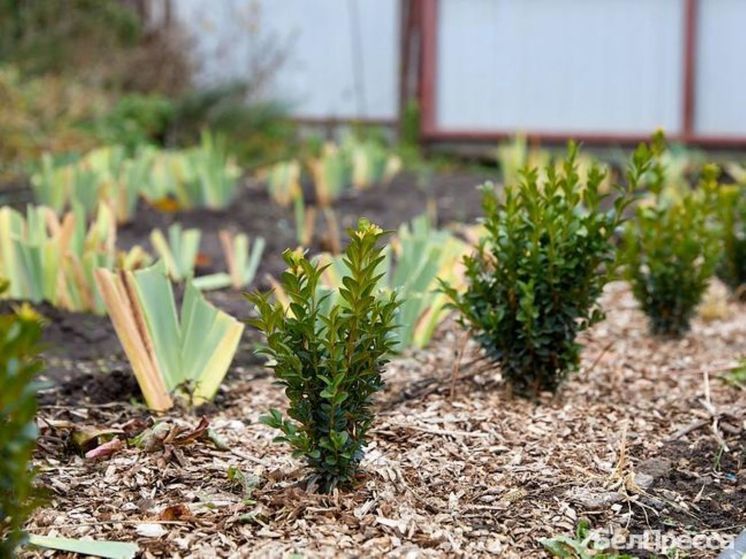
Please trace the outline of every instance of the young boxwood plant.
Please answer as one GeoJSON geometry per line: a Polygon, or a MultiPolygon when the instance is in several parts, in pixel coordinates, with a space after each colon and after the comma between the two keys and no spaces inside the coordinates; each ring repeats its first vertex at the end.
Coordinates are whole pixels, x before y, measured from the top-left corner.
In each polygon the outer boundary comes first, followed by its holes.
{"type": "MultiPolygon", "coordinates": [[[[13,557],[15,548],[26,540],[22,527],[27,517],[34,508],[33,477],[29,464],[36,441],[37,431],[34,419],[36,408],[36,388],[33,384],[34,377],[40,367],[40,363],[36,358],[41,332],[41,321],[29,308],[23,307],[14,314],[0,316],[0,557],[13,557]]],[[[0,284],[0,292],[8,286],[0,284]]]]}
{"type": "Polygon", "coordinates": [[[681,192],[678,196],[666,195],[663,187],[666,182],[665,169],[657,160],[653,167],[649,185],[650,197],[638,205],[635,218],[626,224],[623,253],[627,278],[642,309],[648,317],[652,334],[664,336],[681,336],[690,328],[690,321],[720,260],[721,248],[721,229],[716,222],[716,199],[718,192],[718,168],[711,165],[704,166],[698,189],[681,192]]]}
{"type": "Polygon", "coordinates": [[[339,289],[341,301],[322,312],[323,296],[318,288],[323,268],[297,252],[285,251],[283,256],[289,267],[281,276],[282,286],[290,301],[288,314],[280,302],[270,300],[270,293],[254,292],[247,297],[257,308],[260,317],[249,321],[266,335],[267,343],[260,351],[272,358],[272,367],[290,402],[286,420],[280,411],[273,409],[261,421],[283,433],[274,440],[287,443],[293,448],[295,456],[303,457],[314,473],[312,479],[325,492],[351,481],[362,457],[368,431],[373,421],[372,396],[382,388],[382,370],[393,347],[392,331],[395,327],[395,314],[399,304],[395,292],[385,296],[380,293],[377,268],[384,258],[378,242],[384,234],[381,229],[365,220],[360,220],[357,230],[349,230],[350,242],[345,252],[345,260],[349,271],[339,289]]]}
{"type": "Polygon", "coordinates": [[[720,188],[718,199],[718,211],[723,237],[723,256],[717,270],[718,276],[734,291],[742,296],[746,293],[742,287],[746,284],[746,185],[725,185],[720,188]]]}
{"type": "Polygon", "coordinates": [[[565,377],[578,364],[580,345],[575,341],[578,333],[603,317],[596,301],[615,264],[614,232],[623,220],[623,212],[632,199],[632,193],[649,167],[651,156],[649,148],[643,144],[636,150],[629,169],[627,187],[616,186],[617,196],[606,211],[602,206],[605,196],[598,193],[605,176],[595,165],[590,168],[583,185],[576,169],[577,146],[571,142],[565,162],[556,170],[553,164],[545,168],[546,179],[539,181],[539,168],[525,168],[518,184],[507,184],[501,196],[490,183],[483,187],[486,236],[482,239],[476,252],[465,257],[467,289],[461,294],[451,285],[442,282],[442,287],[486,351],[500,363],[503,377],[519,395],[533,395],[543,390],[554,391],[565,377]]]}

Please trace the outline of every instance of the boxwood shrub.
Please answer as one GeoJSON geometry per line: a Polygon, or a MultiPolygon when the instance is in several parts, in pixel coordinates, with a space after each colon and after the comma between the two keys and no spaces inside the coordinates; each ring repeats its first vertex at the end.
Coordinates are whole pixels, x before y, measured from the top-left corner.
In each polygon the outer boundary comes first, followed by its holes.
{"type": "Polygon", "coordinates": [[[261,421],[282,432],[275,440],[291,445],[295,456],[302,457],[314,472],[312,478],[324,493],[352,481],[366,445],[368,431],[374,420],[371,397],[383,387],[381,372],[395,343],[393,332],[398,302],[396,292],[384,297],[379,289],[380,275],[377,270],[384,257],[378,242],[385,233],[365,220],[361,220],[356,230],[349,230],[350,242],[343,256],[347,271],[339,288],[339,301],[325,306],[323,291],[318,289],[323,268],[296,252],[287,251],[283,254],[289,268],[281,276],[282,286],[290,301],[288,310],[278,301],[271,301],[270,294],[256,292],[248,296],[259,312],[259,318],[249,321],[266,335],[266,346],[260,350],[271,358],[271,365],[280,384],[284,386],[289,402],[286,419],[279,410],[273,409],[261,421]]]}
{"type": "Polygon", "coordinates": [[[665,170],[657,160],[653,166],[649,186],[649,197],[637,206],[635,218],[627,223],[624,238],[623,258],[625,265],[625,274],[642,309],[649,319],[650,329],[653,334],[668,337],[681,337],[690,327],[690,321],[720,260],[722,241],[722,229],[716,218],[718,187],[718,168],[711,165],[704,166],[698,188],[681,190],[677,192],[666,189],[665,170]]]}
{"type": "Polygon", "coordinates": [[[518,184],[507,184],[501,193],[490,183],[483,186],[484,223],[487,233],[474,254],[465,258],[468,287],[463,293],[444,283],[442,287],[461,314],[463,323],[471,329],[482,346],[499,364],[504,378],[518,394],[534,395],[543,390],[555,391],[569,372],[578,366],[580,345],[576,342],[577,334],[602,318],[597,299],[616,264],[615,235],[639,182],[649,169],[652,155],[649,148],[643,144],[635,151],[627,175],[627,186],[615,186],[610,195],[602,195],[599,190],[605,174],[593,165],[584,183],[579,179],[576,162],[579,148],[571,142],[565,162],[558,166],[548,165],[541,176],[538,168],[524,168],[518,184]]]}
{"type": "Polygon", "coordinates": [[[746,295],[746,242],[746,185],[728,185],[721,187],[718,199],[718,212],[723,234],[723,255],[717,271],[719,277],[735,292],[742,296],[746,295]]]}
{"type": "MultiPolygon", "coordinates": [[[[36,410],[36,387],[33,380],[41,365],[36,358],[41,332],[41,324],[38,316],[30,308],[22,307],[18,312],[0,316],[0,557],[14,557],[16,547],[25,541],[24,524],[37,502],[33,487],[33,473],[30,466],[31,457],[36,444],[37,430],[34,418],[36,410]]],[[[0,285],[0,293],[4,287],[0,285]]]]}

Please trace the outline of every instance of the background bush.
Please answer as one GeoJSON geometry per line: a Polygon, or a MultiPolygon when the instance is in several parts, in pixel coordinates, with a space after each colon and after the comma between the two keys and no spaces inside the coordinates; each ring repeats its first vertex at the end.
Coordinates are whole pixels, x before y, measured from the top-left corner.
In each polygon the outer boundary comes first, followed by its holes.
{"type": "Polygon", "coordinates": [[[642,309],[648,317],[652,334],[668,336],[680,336],[690,328],[690,321],[714,272],[720,258],[721,240],[715,217],[718,171],[716,167],[706,165],[698,189],[675,193],[662,189],[666,182],[664,166],[658,160],[653,166],[650,182],[650,197],[637,206],[634,220],[628,222],[625,233],[623,255],[627,278],[642,309]]]}
{"type": "Polygon", "coordinates": [[[205,89],[187,92],[175,101],[173,116],[167,135],[168,143],[186,146],[198,141],[201,131],[206,128],[219,133],[227,139],[232,152],[242,163],[257,166],[287,157],[297,149],[296,126],[288,118],[287,107],[277,102],[252,100],[249,84],[239,82],[205,89]]]}
{"type": "Polygon", "coordinates": [[[723,231],[723,257],[718,267],[718,275],[732,290],[737,291],[746,283],[746,186],[740,185],[729,185],[721,187],[718,199],[718,212],[723,231]]]}
{"type": "Polygon", "coordinates": [[[107,144],[121,145],[125,147],[129,154],[133,154],[138,146],[150,144],[157,145],[165,145],[168,132],[173,122],[176,110],[175,104],[168,98],[158,94],[139,94],[135,93],[122,96],[107,113],[89,123],[86,128],[101,141],[107,144]]]}
{"type": "Polygon", "coordinates": [[[15,65],[26,76],[55,75],[73,78],[88,86],[100,87],[115,91],[157,92],[172,95],[182,93],[189,84],[192,68],[188,56],[188,45],[178,26],[147,27],[143,24],[142,15],[124,2],[117,0],[3,0],[0,4],[0,60],[15,65]]]}
{"type": "Polygon", "coordinates": [[[97,143],[96,138],[79,126],[81,122],[98,118],[106,112],[109,102],[107,95],[96,89],[53,75],[34,77],[25,76],[14,66],[0,64],[0,154],[0,180],[19,175],[29,164],[37,159],[45,152],[64,153],[92,149],[97,143]]]}
{"type": "MultiPolygon", "coordinates": [[[[113,0],[5,0],[0,3],[0,135],[0,182],[17,179],[28,173],[44,151],[58,154],[83,153],[103,143],[124,145],[131,153],[141,144],[171,147],[189,147],[198,142],[202,131],[209,129],[226,138],[232,153],[246,166],[258,166],[286,157],[295,144],[296,127],[287,117],[286,107],[279,103],[260,100],[253,93],[258,87],[252,80],[197,90],[192,88],[192,77],[196,69],[190,57],[191,50],[188,37],[176,22],[146,25],[137,4],[113,0]]],[[[266,79],[271,72],[270,66],[256,79],[266,79]]]]}

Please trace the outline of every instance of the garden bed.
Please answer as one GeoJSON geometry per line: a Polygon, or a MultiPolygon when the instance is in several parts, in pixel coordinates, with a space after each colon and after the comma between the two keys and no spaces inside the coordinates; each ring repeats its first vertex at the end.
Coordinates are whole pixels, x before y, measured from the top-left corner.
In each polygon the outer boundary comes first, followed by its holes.
{"type": "MultiPolygon", "coordinates": [[[[104,404],[136,396],[139,389],[129,373],[129,366],[109,319],[88,314],[68,313],[42,304],[39,308],[48,321],[44,340],[47,346],[45,377],[53,382],[53,387],[42,395],[42,402],[59,404],[85,402],[104,404]],[[114,373],[100,377],[99,372],[114,373]]],[[[117,242],[123,250],[138,244],[152,252],[148,238],[154,227],[165,231],[175,221],[186,227],[198,227],[202,232],[200,273],[226,270],[217,233],[223,228],[265,238],[266,245],[253,287],[268,288],[267,275],[277,277],[286,268],[281,256],[283,250],[297,246],[293,210],[279,207],[270,200],[263,185],[250,180],[227,211],[198,210],[165,214],[141,202],[134,221],[119,228],[117,242]]],[[[397,176],[391,183],[360,192],[350,189],[334,204],[340,228],[353,227],[361,215],[386,228],[395,229],[401,224],[425,212],[430,198],[436,207],[439,226],[472,221],[481,214],[481,195],[475,187],[489,176],[463,173],[436,175],[427,190],[418,189],[416,176],[406,173],[397,176]]],[[[208,299],[237,318],[246,319],[249,307],[241,292],[233,290],[207,292],[208,299]]],[[[239,376],[245,367],[258,363],[252,352],[259,335],[247,328],[231,374],[239,376]]],[[[313,252],[323,251],[324,221],[319,217],[313,252]]],[[[17,201],[27,198],[21,190],[14,195],[17,201]]],[[[0,309],[9,307],[8,301],[0,301],[0,309]]],[[[23,203],[15,202],[20,209],[23,203]]]]}
{"type": "MultiPolygon", "coordinates": [[[[379,414],[358,483],[352,491],[323,496],[307,491],[303,470],[257,418],[271,406],[283,406],[284,395],[245,346],[215,404],[201,410],[228,449],[220,450],[207,438],[148,451],[129,447],[102,461],[85,460],[70,448],[70,434],[83,426],[131,430],[150,418],[142,406],[126,402],[126,393],[98,406],[82,399],[70,400],[60,390],[44,401],[39,418],[42,434],[35,460],[41,481],[50,488],[49,502],[35,514],[28,528],[33,533],[137,541],[147,557],[212,557],[345,556],[468,556],[541,557],[540,538],[572,533],[579,519],[587,517],[595,528],[620,527],[637,534],[647,529],[673,533],[738,533],[746,521],[746,392],[723,381],[719,372],[746,348],[746,307],[731,302],[729,318],[709,324],[696,320],[692,332],[679,341],[653,339],[625,284],[610,284],[602,300],[609,317],[584,334],[581,368],[555,397],[545,396],[538,403],[510,397],[501,384],[498,370],[484,361],[475,345],[467,345],[459,367],[454,369],[454,353],[462,346],[463,334],[453,322],[445,322],[429,349],[395,359],[386,370],[387,389],[378,397],[379,414]],[[245,484],[229,480],[230,467],[242,472],[245,484]],[[712,411],[718,419],[718,431],[712,431],[712,411]]],[[[165,420],[193,429],[199,422],[199,414],[172,412],[165,420]]],[[[687,552],[690,558],[714,557],[711,550],[687,552]]],[[[103,350],[113,351],[101,341],[90,342],[103,350]]],[[[633,549],[637,556],[656,556],[633,549]]]]}
{"type": "MultiPolygon", "coordinates": [[[[48,498],[29,523],[30,533],[138,542],[145,557],[341,556],[542,556],[540,539],[572,534],[583,517],[595,528],[642,532],[736,534],[746,522],[746,392],[723,379],[723,371],[746,349],[746,305],[730,302],[728,318],[708,323],[696,320],[692,332],[679,341],[653,338],[625,283],[609,285],[602,300],[609,317],[584,334],[581,368],[556,395],[529,401],[510,396],[497,370],[452,320],[445,321],[427,350],[405,353],[387,366],[385,390],[376,398],[379,414],[355,489],[321,496],[307,486],[303,469],[284,447],[271,443],[274,433],[257,419],[272,406],[284,407],[284,394],[254,351],[260,335],[248,327],[227,377],[214,402],[193,411],[175,410],[159,418],[169,428],[148,450],[128,446],[101,460],[84,459],[77,438],[91,430],[113,431],[123,439],[148,430],[155,417],[143,406],[139,390],[108,317],[64,312],[45,304],[36,307],[49,321],[44,335],[45,385],[40,395],[40,440],[34,461],[48,498]],[[206,422],[214,436],[196,429],[206,422]]],[[[164,213],[141,203],[134,222],[118,230],[120,247],[148,246],[149,231],[175,223],[202,229],[202,273],[224,269],[217,233],[222,228],[265,237],[267,244],[254,287],[268,287],[267,275],[277,276],[284,267],[281,251],[296,244],[292,210],[273,205],[261,185],[249,182],[229,210],[164,213]]],[[[361,214],[391,230],[436,205],[439,227],[471,222],[481,213],[479,192],[473,187],[486,177],[463,173],[435,176],[427,192],[417,187],[414,175],[402,174],[387,186],[347,193],[334,205],[341,228],[353,226],[361,214]]],[[[239,291],[208,291],[208,299],[241,320],[247,318],[251,309],[239,291]]],[[[640,557],[656,556],[631,543],[627,550],[640,557]]],[[[691,558],[714,556],[712,550],[688,552],[691,558]]],[[[321,234],[312,247],[313,253],[325,248],[321,234]]]]}

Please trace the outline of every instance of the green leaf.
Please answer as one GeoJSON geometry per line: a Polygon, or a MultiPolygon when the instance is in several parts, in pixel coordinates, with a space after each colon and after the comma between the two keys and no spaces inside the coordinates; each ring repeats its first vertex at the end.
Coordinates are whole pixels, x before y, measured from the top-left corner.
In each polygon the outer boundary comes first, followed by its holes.
{"type": "Polygon", "coordinates": [[[207,291],[219,289],[223,289],[232,285],[232,278],[226,273],[216,273],[193,278],[191,282],[192,285],[201,291],[207,291]]]}
{"type": "Polygon", "coordinates": [[[108,541],[97,541],[44,536],[30,535],[29,540],[30,544],[36,546],[59,551],[63,551],[111,559],[133,559],[140,549],[136,544],[108,541]]]}
{"type": "Polygon", "coordinates": [[[134,285],[137,295],[136,303],[142,313],[162,376],[169,391],[174,390],[184,379],[182,372],[183,366],[181,352],[181,339],[180,330],[173,290],[165,274],[166,270],[163,264],[159,263],[152,267],[134,272],[134,285]]]}

